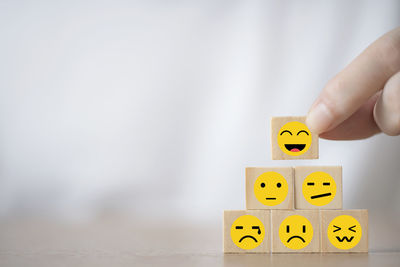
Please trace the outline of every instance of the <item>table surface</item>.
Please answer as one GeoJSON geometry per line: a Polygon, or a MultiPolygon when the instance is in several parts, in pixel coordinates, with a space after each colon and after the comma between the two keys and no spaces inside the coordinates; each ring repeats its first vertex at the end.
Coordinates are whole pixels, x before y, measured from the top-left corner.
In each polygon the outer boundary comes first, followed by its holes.
{"type": "Polygon", "coordinates": [[[253,254],[242,255],[222,253],[222,244],[221,227],[214,225],[208,225],[178,224],[174,222],[143,222],[139,223],[135,220],[115,219],[100,219],[87,223],[71,223],[37,220],[0,221],[0,266],[134,266],[283,266],[342,266],[400,266],[400,251],[372,251],[367,254],[253,254]]]}

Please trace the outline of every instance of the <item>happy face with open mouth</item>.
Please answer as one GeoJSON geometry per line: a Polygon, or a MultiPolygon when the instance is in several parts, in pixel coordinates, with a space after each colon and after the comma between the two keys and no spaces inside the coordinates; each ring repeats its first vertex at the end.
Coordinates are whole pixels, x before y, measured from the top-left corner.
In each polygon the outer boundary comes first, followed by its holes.
{"type": "Polygon", "coordinates": [[[362,235],[362,229],[360,223],[353,217],[349,215],[340,215],[333,219],[330,223],[328,227],[327,233],[329,240],[336,248],[344,250],[353,248],[355,246],[360,242],[362,235]]]}
{"type": "Polygon", "coordinates": [[[279,228],[279,236],[282,243],[288,248],[296,250],[301,249],[307,246],[311,241],[313,237],[313,229],[312,225],[308,219],[303,216],[299,215],[293,215],[284,219],[281,224],[279,228]]]}
{"type": "Polygon", "coordinates": [[[248,250],[253,249],[259,246],[263,241],[265,234],[265,229],[263,223],[256,217],[252,215],[243,215],[236,219],[233,223],[231,227],[231,236],[232,240],[239,248],[248,250]]]}
{"type": "Polygon", "coordinates": [[[285,124],[279,131],[277,139],[280,149],[285,153],[292,156],[298,156],[303,154],[310,148],[312,140],[311,132],[305,124],[297,121],[293,121],[285,124]]]}

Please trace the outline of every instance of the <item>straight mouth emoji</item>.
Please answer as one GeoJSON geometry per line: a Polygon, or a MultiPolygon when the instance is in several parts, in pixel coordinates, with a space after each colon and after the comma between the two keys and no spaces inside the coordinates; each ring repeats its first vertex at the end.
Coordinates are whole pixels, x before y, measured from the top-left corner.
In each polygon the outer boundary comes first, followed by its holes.
{"type": "Polygon", "coordinates": [[[287,241],[288,244],[292,239],[296,238],[300,239],[304,244],[305,242],[304,238],[300,237],[302,236],[294,235],[296,236],[291,236],[287,241]]]}
{"type": "Polygon", "coordinates": [[[306,145],[304,144],[286,144],[284,145],[287,150],[291,152],[300,152],[304,149],[306,145]]]}
{"type": "Polygon", "coordinates": [[[345,236],[341,238],[338,236],[336,236],[337,240],[340,242],[345,242],[343,241],[350,242],[353,240],[354,236],[352,236],[349,238],[346,236],[345,236]]]}
{"type": "Polygon", "coordinates": [[[249,238],[254,240],[254,242],[258,242],[256,238],[250,235],[245,235],[247,236],[243,236],[239,241],[239,243],[243,241],[244,239],[249,238]]]}

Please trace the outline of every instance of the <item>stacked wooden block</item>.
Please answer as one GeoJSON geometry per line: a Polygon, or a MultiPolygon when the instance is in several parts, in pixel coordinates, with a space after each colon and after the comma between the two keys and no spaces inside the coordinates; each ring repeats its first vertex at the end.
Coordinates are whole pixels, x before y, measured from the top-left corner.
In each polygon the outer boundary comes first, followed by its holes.
{"type": "MultiPolygon", "coordinates": [[[[342,210],[342,166],[298,166],[296,167],[246,167],[246,210],[230,210],[224,211],[224,253],[302,253],[325,252],[368,252],[368,210],[342,210]]],[[[312,133],[305,124],[305,117],[274,117],[271,121],[271,132],[272,158],[277,160],[284,159],[318,159],[318,136],[312,133]]]]}

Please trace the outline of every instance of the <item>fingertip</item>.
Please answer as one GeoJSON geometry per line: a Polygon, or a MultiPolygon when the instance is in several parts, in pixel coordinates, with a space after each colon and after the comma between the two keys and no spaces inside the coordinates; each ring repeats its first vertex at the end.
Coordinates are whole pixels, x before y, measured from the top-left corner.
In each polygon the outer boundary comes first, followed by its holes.
{"type": "Polygon", "coordinates": [[[306,124],[313,133],[318,134],[322,133],[327,130],[328,130],[332,123],[332,115],[327,107],[323,102],[319,101],[314,105],[313,106],[308,113],[306,119],[306,124]]]}

